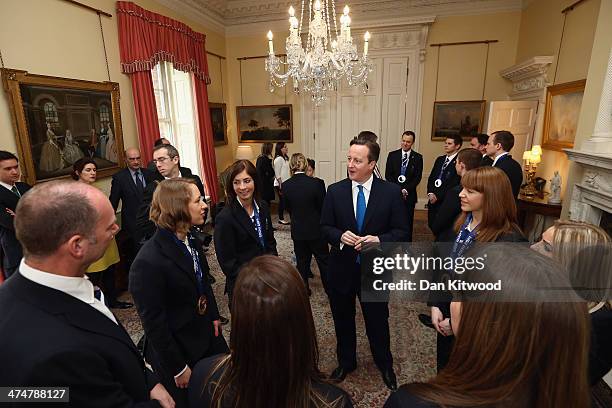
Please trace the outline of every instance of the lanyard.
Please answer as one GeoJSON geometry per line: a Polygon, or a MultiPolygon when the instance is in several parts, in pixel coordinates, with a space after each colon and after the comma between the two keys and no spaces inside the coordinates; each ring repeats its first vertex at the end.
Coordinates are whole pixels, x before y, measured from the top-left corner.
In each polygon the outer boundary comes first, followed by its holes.
{"type": "Polygon", "coordinates": [[[468,226],[472,220],[472,216],[473,215],[469,214],[456,237],[452,250],[450,257],[457,258],[462,257],[466,250],[468,250],[476,239],[477,235],[476,229],[469,231],[468,226]]]}
{"type": "Polygon", "coordinates": [[[406,155],[406,160],[404,161],[402,155],[402,162],[400,174],[403,176],[405,176],[409,160],[409,156],[407,152],[406,155]]]}
{"type": "Polygon", "coordinates": [[[167,230],[162,229],[161,231],[163,231],[171,236],[176,244],[180,247],[183,253],[191,258],[193,262],[194,272],[195,272],[198,291],[198,293],[201,297],[204,293],[204,283],[203,272],[201,267],[200,258],[198,253],[196,244],[195,239],[192,235],[188,233],[187,238],[187,244],[185,242],[178,239],[175,234],[167,230]]]}
{"type": "Polygon", "coordinates": [[[254,202],[253,204],[254,214],[252,218],[258,237],[259,242],[263,249],[265,249],[265,240],[261,223],[261,221],[259,216],[259,212],[254,202]]]}
{"type": "Polygon", "coordinates": [[[441,169],[438,177],[437,178],[438,180],[442,180],[443,174],[446,169],[450,163],[451,161],[447,155],[447,158],[445,158],[445,161],[441,169]]]}

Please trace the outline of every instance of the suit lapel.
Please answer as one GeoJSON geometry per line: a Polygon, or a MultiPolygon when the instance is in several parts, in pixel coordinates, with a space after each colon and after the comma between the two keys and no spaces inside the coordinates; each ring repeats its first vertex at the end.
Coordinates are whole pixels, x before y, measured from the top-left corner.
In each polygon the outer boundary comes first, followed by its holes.
{"type": "Polygon", "coordinates": [[[193,262],[192,258],[187,256],[170,235],[171,233],[166,231],[162,231],[158,229],[152,238],[158,245],[161,252],[165,255],[167,259],[175,263],[188,277],[192,281],[194,285],[197,285],[193,262]]]}
{"type": "MultiPolygon", "coordinates": [[[[2,186],[0,186],[0,191],[6,208],[10,208],[11,210],[15,210],[19,198],[16,194],[2,186]]],[[[21,190],[18,189],[21,194],[21,190]]]]}
{"type": "Polygon", "coordinates": [[[55,289],[49,288],[31,281],[24,277],[20,273],[16,273],[11,279],[16,295],[25,301],[44,311],[58,316],[62,316],[68,323],[82,330],[102,335],[113,338],[123,343],[141,360],[141,356],[135,346],[128,334],[121,324],[116,324],[103,314],[88,304],[72,296],[55,289]]]}
{"type": "Polygon", "coordinates": [[[134,179],[133,179],[131,171],[127,168],[126,167],[124,174],[124,176],[125,180],[132,190],[137,194],[138,192],[134,179]]]}
{"type": "MultiPolygon", "coordinates": [[[[235,217],[241,226],[255,241],[259,245],[260,241],[252,221],[250,217],[244,209],[236,200],[232,204],[232,209],[235,217]]],[[[260,215],[260,221],[263,228],[265,225],[265,220],[261,220],[261,212],[260,215]]]]}
{"type": "Polygon", "coordinates": [[[343,212],[351,215],[349,216],[350,222],[349,229],[358,233],[357,225],[355,215],[355,210],[353,200],[352,181],[348,178],[346,179],[347,183],[345,185],[343,195],[348,199],[344,200],[345,204],[345,208],[343,212]]]}

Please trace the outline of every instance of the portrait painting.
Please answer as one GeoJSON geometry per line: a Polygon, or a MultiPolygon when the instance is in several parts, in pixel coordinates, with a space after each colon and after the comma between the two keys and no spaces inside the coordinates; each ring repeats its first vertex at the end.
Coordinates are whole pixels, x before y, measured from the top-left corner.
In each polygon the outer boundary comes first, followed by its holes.
{"type": "Polygon", "coordinates": [[[434,108],[432,124],[432,131],[431,140],[444,140],[449,137],[460,135],[466,140],[477,134],[481,133],[484,119],[485,107],[485,100],[479,100],[477,101],[438,101],[434,102],[434,108]]]}
{"type": "Polygon", "coordinates": [[[228,145],[227,134],[226,104],[222,103],[209,103],[209,109],[211,117],[212,128],[214,144],[215,146],[228,145]]]}
{"type": "Polygon", "coordinates": [[[23,174],[29,183],[70,176],[75,161],[85,157],[92,157],[97,165],[99,177],[111,175],[120,169],[124,162],[124,152],[119,109],[119,88],[117,83],[106,82],[102,83],[29,74],[25,71],[9,70],[4,69],[2,73],[5,90],[9,93],[11,109],[14,118],[15,130],[18,137],[17,143],[23,174]]]}
{"type": "Polygon", "coordinates": [[[292,105],[286,105],[237,106],[237,113],[239,143],[258,142],[256,143],[271,142],[286,142],[290,143],[293,141],[292,126],[292,105]]]}
{"type": "Polygon", "coordinates": [[[542,148],[560,151],[565,148],[571,148],[573,147],[576,134],[578,121],[586,80],[581,80],[568,83],[560,84],[548,87],[547,93],[542,144],[542,148]]]}

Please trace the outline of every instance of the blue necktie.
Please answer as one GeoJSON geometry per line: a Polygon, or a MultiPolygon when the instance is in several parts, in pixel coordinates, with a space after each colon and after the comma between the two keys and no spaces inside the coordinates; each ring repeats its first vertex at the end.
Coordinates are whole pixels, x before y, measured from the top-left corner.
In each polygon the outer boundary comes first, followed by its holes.
{"type": "Polygon", "coordinates": [[[356,213],[356,222],[359,233],[362,231],[363,225],[366,209],[366,203],[362,185],[358,185],[359,192],[357,196],[356,213]]]}

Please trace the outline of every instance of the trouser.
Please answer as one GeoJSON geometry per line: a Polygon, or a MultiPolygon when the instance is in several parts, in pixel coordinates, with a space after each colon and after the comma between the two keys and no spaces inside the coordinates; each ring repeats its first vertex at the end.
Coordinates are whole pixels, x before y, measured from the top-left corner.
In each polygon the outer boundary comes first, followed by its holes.
{"type": "Polygon", "coordinates": [[[314,240],[294,240],[294,249],[296,257],[297,268],[304,281],[307,288],[309,288],[308,278],[309,278],[312,255],[314,256],[320,271],[322,282],[325,290],[327,291],[327,277],[329,257],[329,251],[328,246],[322,239],[316,239],[314,240]]]}
{"type": "Polygon", "coordinates": [[[454,342],[455,337],[453,335],[449,336],[442,336],[440,333],[436,332],[437,336],[437,371],[439,372],[447,365],[452,349],[454,342]]]}
{"type": "Polygon", "coordinates": [[[359,298],[360,303],[365,323],[366,332],[374,360],[378,368],[382,371],[393,368],[393,360],[390,349],[390,336],[388,320],[389,311],[387,302],[362,302],[360,295],[353,293],[343,294],[330,287],[329,297],[337,340],[337,354],[338,364],[346,370],[353,370],[357,366],[356,349],[356,333],[355,316],[356,312],[355,297],[359,298]]]}
{"type": "Polygon", "coordinates": [[[412,242],[413,240],[413,231],[414,217],[414,213],[416,202],[412,201],[406,201],[405,204],[407,210],[408,218],[408,225],[409,235],[407,241],[408,242],[412,242]]]}
{"type": "Polygon", "coordinates": [[[280,189],[281,188],[276,187],[276,189],[279,199],[278,210],[278,214],[279,220],[284,220],[284,209],[285,205],[284,201],[284,197],[280,189]]]}
{"type": "Polygon", "coordinates": [[[431,229],[439,208],[439,204],[437,204],[441,201],[437,201],[435,205],[429,204],[428,205],[428,225],[430,229],[431,229]]]}

